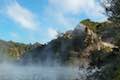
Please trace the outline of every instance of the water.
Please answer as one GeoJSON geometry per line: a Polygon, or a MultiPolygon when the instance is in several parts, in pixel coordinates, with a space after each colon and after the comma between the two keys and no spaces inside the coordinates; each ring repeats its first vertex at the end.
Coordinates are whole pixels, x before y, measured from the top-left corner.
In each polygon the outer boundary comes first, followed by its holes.
{"type": "Polygon", "coordinates": [[[88,74],[87,70],[85,69],[84,68],[79,70],[77,67],[71,67],[55,66],[54,67],[48,66],[43,66],[39,65],[35,66],[36,65],[32,66],[34,65],[29,66],[31,65],[27,66],[23,66],[5,63],[1,64],[0,65],[0,80],[86,80],[86,77],[88,74]]]}
{"type": "Polygon", "coordinates": [[[56,66],[52,67],[48,66],[50,67],[46,66],[39,66],[41,65],[37,66],[39,65],[35,66],[21,66],[5,63],[4,64],[0,64],[0,80],[73,80],[77,78],[78,76],[78,70],[77,68],[69,67],[64,67],[56,66]]]}

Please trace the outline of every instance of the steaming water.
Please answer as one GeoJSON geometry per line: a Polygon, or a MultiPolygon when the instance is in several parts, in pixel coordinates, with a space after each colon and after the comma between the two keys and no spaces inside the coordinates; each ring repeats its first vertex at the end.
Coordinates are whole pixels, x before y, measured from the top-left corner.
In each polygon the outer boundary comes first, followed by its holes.
{"type": "Polygon", "coordinates": [[[81,69],[79,72],[78,68],[68,67],[62,67],[58,66],[54,67],[38,66],[20,66],[9,64],[3,63],[5,64],[0,64],[0,80],[73,80],[77,79],[84,80],[86,76],[87,73],[85,69],[81,69]]]}

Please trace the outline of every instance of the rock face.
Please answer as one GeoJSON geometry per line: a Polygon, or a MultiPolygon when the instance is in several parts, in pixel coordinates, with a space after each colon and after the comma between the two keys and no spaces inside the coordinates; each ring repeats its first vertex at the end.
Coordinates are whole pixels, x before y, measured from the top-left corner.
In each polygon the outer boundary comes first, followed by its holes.
{"type": "Polygon", "coordinates": [[[100,23],[98,26],[97,30],[94,32],[98,33],[96,34],[102,37],[99,40],[99,44],[98,42],[99,49],[92,50],[91,53],[91,60],[90,58],[91,62],[90,65],[95,67],[96,66],[101,70],[96,72],[94,73],[96,74],[94,74],[90,76],[89,76],[87,80],[120,80],[120,79],[119,75],[120,77],[119,71],[120,73],[120,63],[119,65],[120,59],[120,50],[119,41],[120,39],[118,35],[120,34],[120,30],[119,26],[117,26],[113,23],[103,22],[105,23],[100,23]]]}
{"type": "Polygon", "coordinates": [[[79,24],[74,30],[71,30],[66,32],[61,36],[60,36],[56,39],[53,40],[46,45],[47,46],[38,47],[26,53],[25,54],[27,55],[23,55],[22,58],[23,62],[25,62],[25,64],[29,63],[33,63],[37,64],[38,63],[42,63],[46,62],[51,61],[51,64],[56,63],[64,64],[75,65],[82,65],[82,66],[84,65],[89,66],[90,62],[91,62],[90,57],[93,54],[90,52],[97,50],[99,51],[106,48],[110,48],[111,49],[115,47],[116,46],[112,46],[112,44],[105,42],[101,40],[101,37],[100,37],[87,26],[79,24]]]}
{"type": "Polygon", "coordinates": [[[80,30],[83,28],[81,27],[85,28],[83,27],[85,26],[80,26],[82,25],[78,26],[73,30],[68,31],[63,34],[63,35],[58,37],[57,39],[53,40],[50,42],[45,46],[41,48],[40,47],[36,48],[31,51],[27,53],[26,54],[28,55],[23,55],[22,60],[23,58],[24,62],[30,62],[29,60],[32,58],[33,63],[37,63],[41,62],[40,63],[45,61],[46,63],[49,60],[51,60],[51,62],[58,62],[62,64],[62,63],[67,64],[73,64],[75,61],[80,62],[79,60],[80,54],[83,48],[85,47],[84,44],[85,33],[84,30],[80,30]],[[29,57],[30,56],[32,57],[29,57]]]}

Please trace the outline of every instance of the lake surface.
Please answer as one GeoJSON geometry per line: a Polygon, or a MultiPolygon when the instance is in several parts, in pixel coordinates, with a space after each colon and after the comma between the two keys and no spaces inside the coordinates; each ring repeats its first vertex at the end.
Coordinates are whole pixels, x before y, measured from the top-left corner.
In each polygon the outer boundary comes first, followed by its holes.
{"type": "Polygon", "coordinates": [[[73,67],[53,66],[52,67],[50,66],[42,66],[38,65],[36,66],[30,65],[32,66],[28,65],[30,66],[21,66],[5,63],[4,64],[0,64],[0,80],[73,80],[77,79],[84,80],[87,73],[85,69],[82,69],[80,70],[76,67],[77,68],[73,67]]]}

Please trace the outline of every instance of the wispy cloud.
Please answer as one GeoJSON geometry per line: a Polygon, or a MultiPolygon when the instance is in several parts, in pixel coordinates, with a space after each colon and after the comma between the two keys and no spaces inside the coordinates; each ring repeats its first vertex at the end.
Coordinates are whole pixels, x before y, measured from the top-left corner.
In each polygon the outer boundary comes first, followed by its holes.
{"type": "Polygon", "coordinates": [[[18,23],[21,27],[32,30],[35,30],[38,25],[36,18],[36,15],[35,17],[34,13],[31,12],[31,11],[24,7],[19,4],[18,2],[14,1],[15,2],[11,2],[8,6],[7,4],[5,11],[6,9],[6,12],[7,16],[13,20],[14,22],[18,23]]]}
{"type": "Polygon", "coordinates": [[[58,34],[58,33],[55,29],[51,28],[48,28],[48,36],[53,39],[54,38],[56,38],[58,34]]]}
{"type": "Polygon", "coordinates": [[[45,13],[46,15],[44,16],[48,18],[46,19],[51,19],[48,21],[51,21],[52,23],[52,21],[57,24],[60,25],[67,26],[71,24],[72,24],[73,20],[75,22],[73,19],[66,16],[65,16],[63,12],[55,10],[50,7],[49,7],[47,8],[46,9],[45,13]]]}
{"type": "Polygon", "coordinates": [[[52,6],[54,6],[54,7],[64,11],[65,12],[69,12],[79,14],[80,11],[92,9],[97,9],[98,10],[100,6],[101,5],[99,5],[97,0],[49,0],[49,4],[52,6]],[[55,7],[56,6],[58,7],[55,7]]]}
{"type": "Polygon", "coordinates": [[[49,8],[52,7],[50,8],[54,8],[52,9],[60,12],[64,15],[70,15],[74,16],[72,15],[77,16],[75,15],[80,16],[82,14],[84,14],[84,17],[86,14],[87,17],[93,19],[94,20],[98,20],[98,22],[100,18],[100,20],[103,19],[104,21],[105,17],[102,13],[104,12],[104,10],[101,6],[97,0],[48,0],[49,2],[49,8]]]}
{"type": "MultiPolygon", "coordinates": [[[[64,11],[64,12],[72,12],[72,13],[76,13],[79,12],[82,7],[88,3],[86,3],[86,0],[49,0],[49,3],[51,6],[58,6],[57,8],[58,8],[64,11]]],[[[87,1],[88,1],[88,0],[87,1]]]]}

